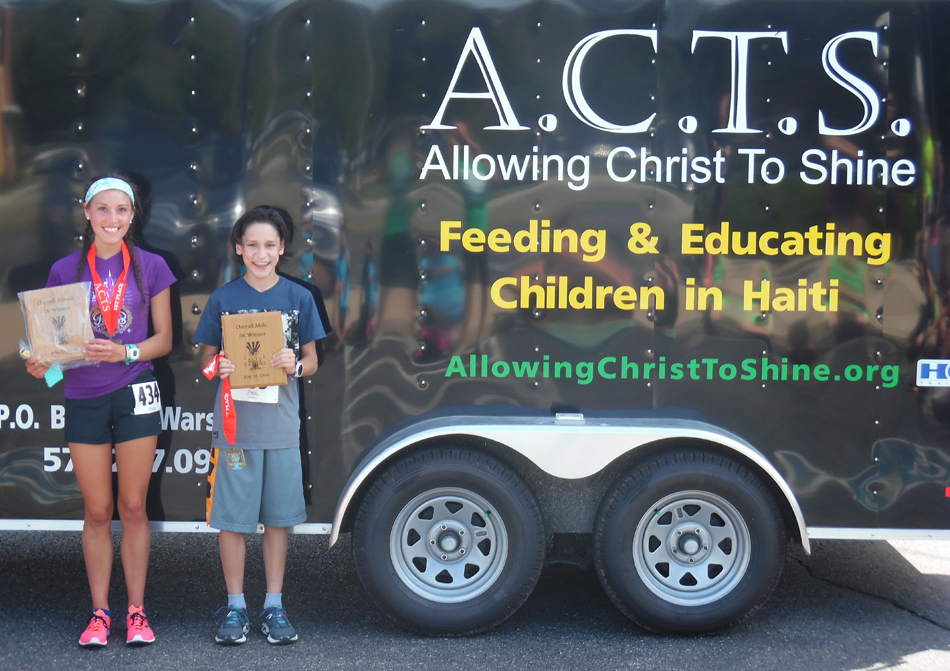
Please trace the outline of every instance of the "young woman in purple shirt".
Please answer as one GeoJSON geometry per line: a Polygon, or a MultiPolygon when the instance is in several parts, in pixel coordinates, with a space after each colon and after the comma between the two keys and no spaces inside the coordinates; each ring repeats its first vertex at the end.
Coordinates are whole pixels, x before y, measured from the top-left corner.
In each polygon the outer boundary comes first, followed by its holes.
{"type": "MultiPolygon", "coordinates": [[[[121,554],[128,595],[127,643],[148,644],[155,640],[144,611],[144,592],[150,546],[150,532],[145,511],[146,495],[161,427],[159,389],[153,377],[151,360],[166,354],[171,350],[172,332],[169,287],[176,279],[162,258],[135,247],[130,229],[134,222],[136,191],[130,183],[113,175],[92,181],[84,197],[84,212],[87,220],[82,249],[54,263],[47,287],[84,281],[93,283],[89,311],[95,337],[83,348],[89,365],[65,370],[65,435],[85,507],[82,543],[93,608],[92,615],[79,643],[84,646],[105,646],[111,625],[108,596],[114,552],[110,532],[113,509],[112,474],[113,448],[118,476],[117,506],[122,526],[121,554]],[[148,315],[152,315],[153,335],[148,335],[148,315]]],[[[49,369],[37,356],[26,360],[27,372],[41,379],[49,369]]]]}

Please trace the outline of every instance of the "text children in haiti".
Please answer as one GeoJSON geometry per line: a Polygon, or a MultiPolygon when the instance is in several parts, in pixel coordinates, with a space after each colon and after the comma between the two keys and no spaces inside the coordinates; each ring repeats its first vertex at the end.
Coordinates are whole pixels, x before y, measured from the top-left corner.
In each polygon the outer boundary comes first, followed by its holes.
{"type": "Polygon", "coordinates": [[[251,625],[243,590],[246,533],[255,532],[259,523],[264,525],[263,547],[266,587],[261,623],[269,643],[282,644],[297,641],[297,634],[288,619],[281,601],[289,528],[306,520],[299,443],[298,384],[292,383],[259,390],[230,389],[228,377],[236,367],[222,350],[222,315],[271,311],[281,311],[285,347],[267,355],[271,366],[282,369],[290,379],[315,374],[318,364],[315,342],[325,337],[312,295],[302,287],[276,273],[289,237],[286,222],[272,207],[258,207],[239,217],[231,232],[231,245],[246,267],[246,273],[211,293],[195,333],[195,341],[203,344],[202,361],[206,375],[220,377],[212,424],[213,469],[210,474],[209,525],[219,530],[220,553],[229,602],[219,610],[220,626],[214,640],[223,644],[243,644],[251,625]]]}
{"type": "MultiPolygon", "coordinates": [[[[114,450],[118,479],[117,507],[122,525],[121,555],[128,596],[126,620],[128,644],[150,644],[156,639],[147,621],[143,603],[150,544],[150,532],[145,511],[146,495],[161,427],[159,390],[153,376],[151,360],[167,354],[172,347],[170,300],[170,287],[176,279],[161,257],[136,248],[133,240],[135,188],[122,178],[109,176],[93,180],[84,197],[84,213],[88,222],[83,235],[83,248],[54,263],[46,286],[50,287],[84,281],[93,283],[89,312],[95,337],[84,345],[85,361],[98,363],[65,370],[65,436],[84,503],[83,551],[92,600],[92,616],[78,643],[92,647],[105,646],[112,623],[108,598],[114,550],[110,531],[113,512],[112,467],[114,450]],[[148,336],[149,314],[153,324],[153,335],[148,336]]],[[[25,362],[28,373],[42,379],[49,369],[36,355],[25,362]]]]}

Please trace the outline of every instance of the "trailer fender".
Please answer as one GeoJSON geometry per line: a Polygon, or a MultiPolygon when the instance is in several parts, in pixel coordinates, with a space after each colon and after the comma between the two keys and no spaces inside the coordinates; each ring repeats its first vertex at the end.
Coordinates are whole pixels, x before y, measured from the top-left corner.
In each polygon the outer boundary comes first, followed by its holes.
{"type": "Polygon", "coordinates": [[[810,543],[801,507],[787,482],[761,452],[737,436],[711,424],[688,419],[602,418],[586,417],[578,412],[544,416],[512,416],[454,415],[419,420],[387,436],[369,450],[350,476],[338,500],[329,540],[331,548],[337,542],[344,521],[361,488],[373,479],[379,468],[395,456],[418,445],[444,437],[463,435],[488,440],[506,446],[522,455],[543,471],[557,478],[578,479],[593,475],[627,452],[661,440],[684,438],[713,443],[741,456],[758,467],[782,494],[794,516],[804,550],[810,554],[810,543]]]}

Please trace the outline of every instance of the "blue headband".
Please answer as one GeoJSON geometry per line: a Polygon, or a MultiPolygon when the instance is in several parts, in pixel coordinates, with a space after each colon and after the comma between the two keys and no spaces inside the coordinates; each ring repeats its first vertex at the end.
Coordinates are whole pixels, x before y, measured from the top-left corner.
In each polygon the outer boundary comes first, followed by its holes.
{"type": "Polygon", "coordinates": [[[88,189],[85,196],[85,203],[88,204],[94,196],[105,190],[117,190],[121,191],[130,197],[133,206],[135,202],[133,191],[129,184],[123,180],[112,177],[107,177],[95,181],[88,189]]]}

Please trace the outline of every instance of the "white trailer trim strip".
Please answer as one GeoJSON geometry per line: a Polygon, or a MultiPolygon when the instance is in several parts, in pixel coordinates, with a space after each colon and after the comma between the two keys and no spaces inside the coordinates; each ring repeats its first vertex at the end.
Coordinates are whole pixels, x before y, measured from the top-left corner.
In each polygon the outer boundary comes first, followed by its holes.
{"type": "MultiPolygon", "coordinates": [[[[0,531],[82,531],[84,520],[28,519],[1,519],[0,524],[0,531]]],[[[173,522],[158,521],[149,523],[150,530],[157,532],[217,533],[218,529],[213,529],[203,522],[173,522]]],[[[309,535],[325,535],[330,533],[331,527],[330,523],[304,523],[291,528],[290,533],[309,535]]],[[[120,521],[113,521],[111,525],[111,531],[121,531],[122,527],[120,521]]],[[[257,533],[263,533],[263,525],[258,525],[257,533]]]]}
{"type": "Polygon", "coordinates": [[[363,465],[354,471],[340,496],[334,518],[330,541],[331,548],[338,539],[344,517],[357,491],[379,466],[394,455],[423,441],[450,436],[474,436],[508,446],[528,459],[545,472],[558,478],[577,479],[596,474],[616,459],[631,450],[661,440],[673,438],[690,438],[718,444],[740,454],[760,467],[781,490],[794,514],[805,551],[811,553],[802,511],[793,492],[783,477],[761,453],[741,438],[708,424],[693,420],[661,419],[585,418],[579,414],[562,417],[548,416],[521,417],[451,416],[424,420],[398,431],[373,449],[363,465]]]}
{"type": "Polygon", "coordinates": [[[950,530],[946,529],[874,529],[819,527],[807,527],[809,539],[818,540],[950,540],[950,530]]]}

